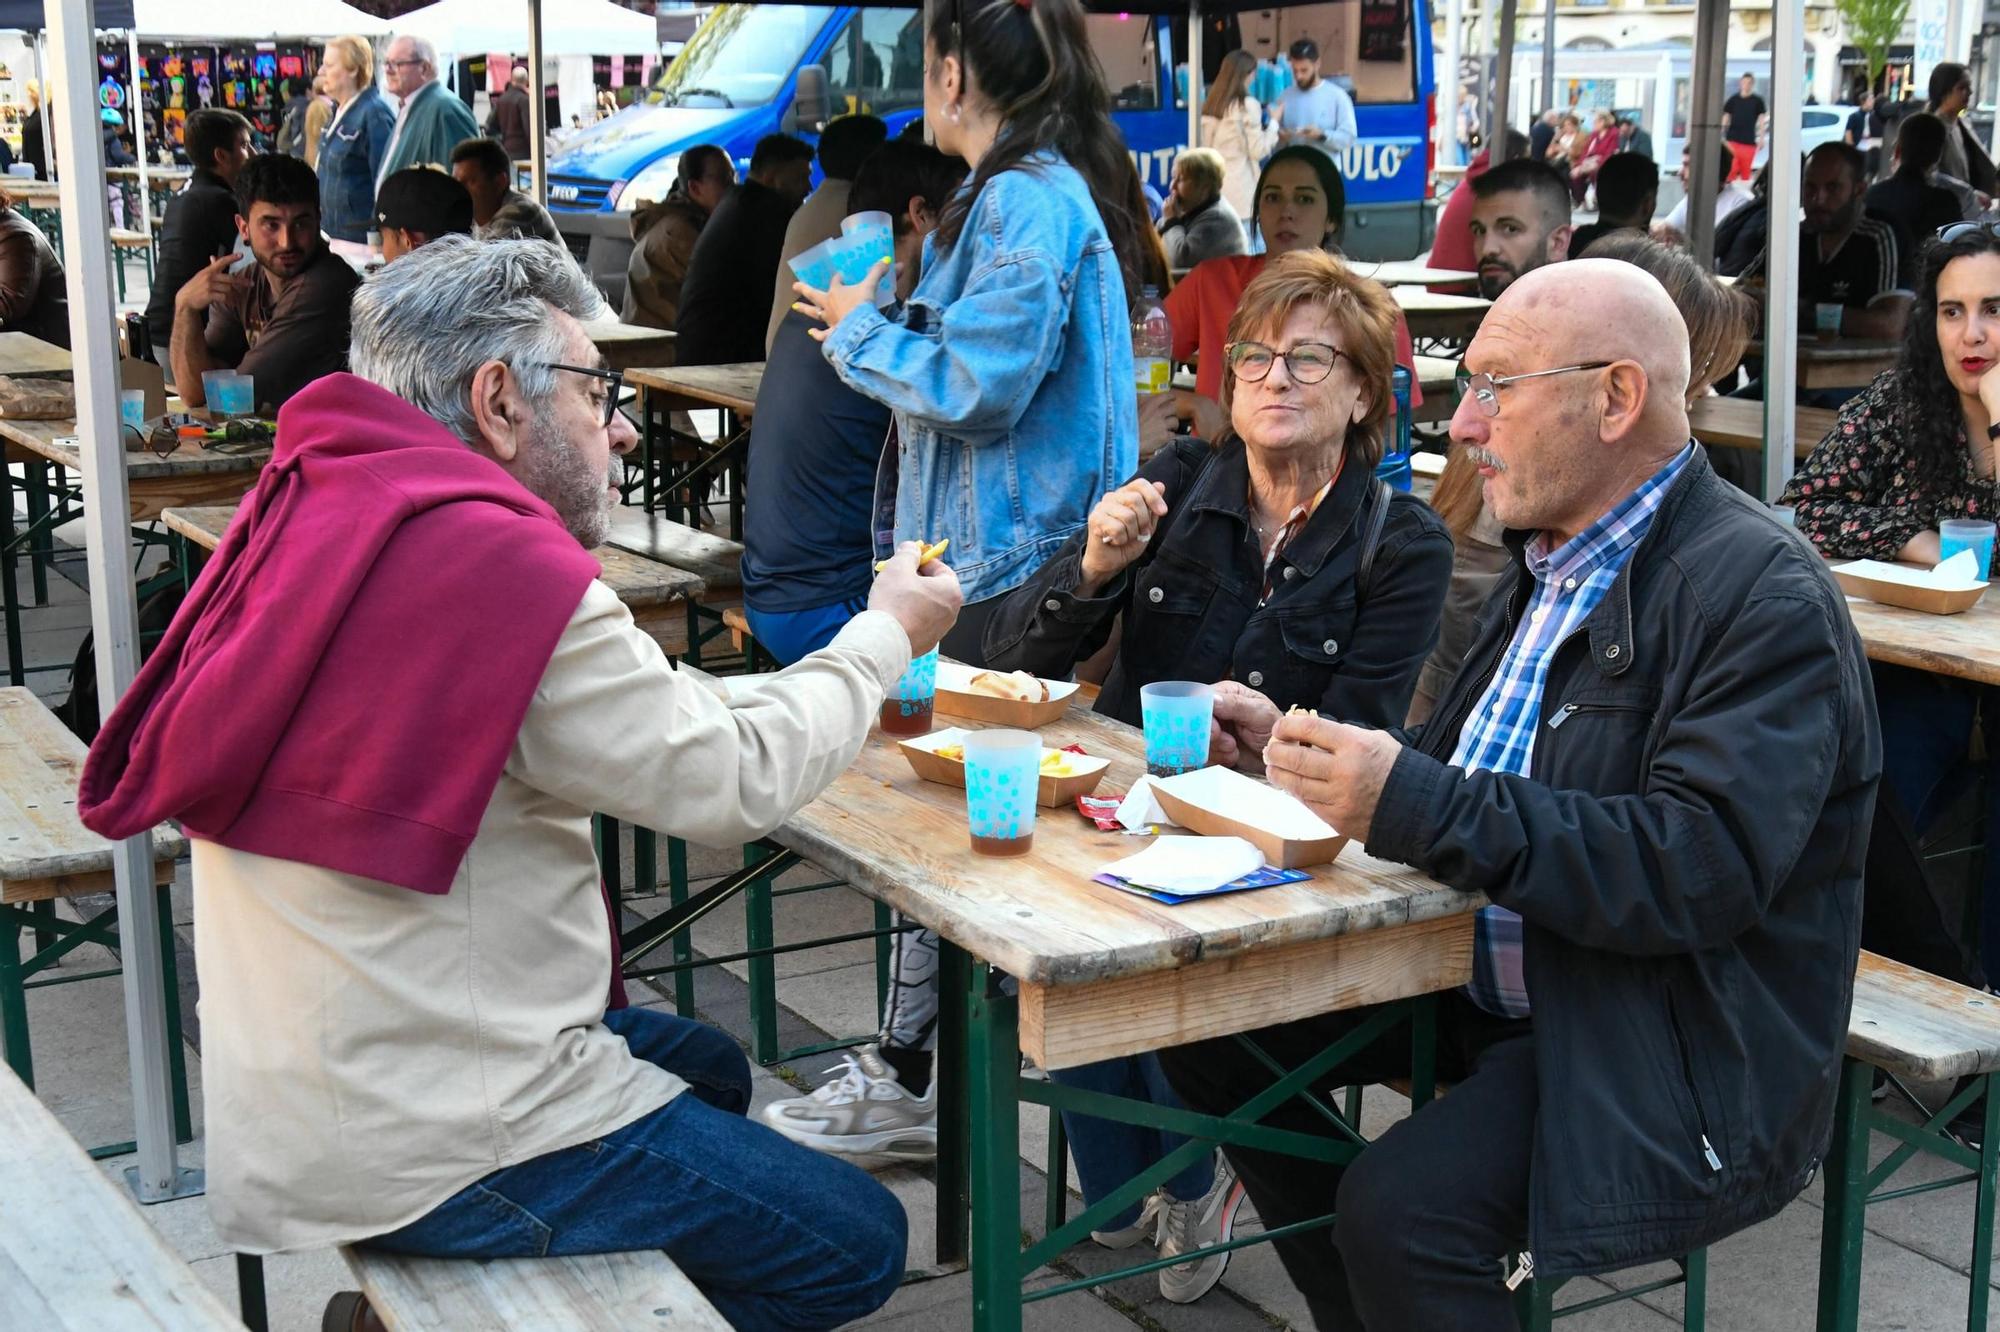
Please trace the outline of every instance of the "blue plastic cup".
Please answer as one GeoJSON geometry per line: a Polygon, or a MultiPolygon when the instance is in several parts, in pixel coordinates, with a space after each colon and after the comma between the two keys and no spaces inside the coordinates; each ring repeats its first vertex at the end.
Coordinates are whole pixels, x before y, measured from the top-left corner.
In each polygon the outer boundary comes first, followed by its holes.
{"type": "Polygon", "coordinates": [[[226,368],[201,372],[204,399],[206,407],[212,412],[221,412],[220,400],[222,391],[221,385],[224,379],[235,372],[226,368]]]}
{"type": "Polygon", "coordinates": [[[1043,743],[1034,732],[1001,729],[970,732],[963,744],[968,816],[972,850],[979,854],[1004,857],[1024,855],[1032,848],[1043,743]]]}
{"type": "Polygon", "coordinates": [[[1207,766],[1213,703],[1213,686],[1199,682],[1172,681],[1148,684],[1141,688],[1142,718],[1148,774],[1154,776],[1171,776],[1207,766]]]}
{"type": "Polygon", "coordinates": [[[894,735],[922,735],[931,731],[939,651],[935,648],[922,656],[914,659],[899,680],[887,691],[878,720],[884,733],[894,735]]]}
{"type": "Polygon", "coordinates": [[[1982,581],[1989,579],[1995,542],[1996,525],[1993,521],[1953,519],[1940,522],[1940,560],[1948,558],[1960,551],[1969,549],[1975,551],[1979,567],[1978,578],[1982,581]]]}
{"type": "Polygon", "coordinates": [[[146,390],[142,389],[125,389],[120,391],[120,413],[121,427],[127,427],[143,436],[145,432],[146,406],[146,390]]]}
{"type": "Polygon", "coordinates": [[[251,416],[255,411],[254,389],[254,376],[230,372],[217,381],[218,397],[210,403],[222,416],[251,416]]]}

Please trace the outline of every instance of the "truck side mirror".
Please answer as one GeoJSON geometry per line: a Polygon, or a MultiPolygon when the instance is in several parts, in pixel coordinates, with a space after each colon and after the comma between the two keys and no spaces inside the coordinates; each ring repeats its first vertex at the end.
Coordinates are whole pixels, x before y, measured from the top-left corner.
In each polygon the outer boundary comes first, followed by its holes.
{"type": "Polygon", "coordinates": [[[830,117],[830,98],[827,71],[821,64],[804,64],[798,70],[794,97],[790,118],[795,122],[792,128],[817,133],[830,117]]]}

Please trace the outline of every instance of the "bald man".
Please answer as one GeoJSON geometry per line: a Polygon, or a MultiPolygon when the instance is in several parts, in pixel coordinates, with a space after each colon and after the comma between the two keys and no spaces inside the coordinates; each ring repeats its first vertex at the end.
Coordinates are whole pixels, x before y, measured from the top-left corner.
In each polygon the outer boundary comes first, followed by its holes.
{"type": "MultiPolygon", "coordinates": [[[[1388,1130],[1347,1169],[1229,1148],[1267,1229],[1337,1211],[1337,1224],[1277,1241],[1322,1330],[1513,1329],[1510,1286],[1678,1257],[1773,1214],[1805,1186],[1827,1146],[1858,945],[1862,867],[1881,760],[1864,656],[1839,593],[1809,547],[1712,472],[1687,439],[1687,335],[1673,304],[1651,276],[1619,262],[1586,259],[1524,274],[1496,302],[1470,347],[1452,438],[1479,461],[1486,505],[1506,525],[1516,564],[1503,575],[1463,664],[1426,725],[1408,734],[1368,730],[1312,714],[1283,718],[1265,755],[1269,776],[1378,855],[1489,900],[1474,920],[1471,984],[1438,998],[1438,1066],[1451,1091],[1388,1130]]],[[[1170,1079],[1195,1110],[1232,1109],[1273,1081],[1263,1064],[1221,1040],[1165,1053],[1170,1079]]],[[[1265,1052],[1296,1068],[1373,1014],[1317,1016],[1252,1035],[1265,1052]]],[[[1315,1080],[1318,1095],[1408,1068],[1408,1052],[1373,1047],[1315,1080]]],[[[1316,1109],[1295,1098],[1267,1122],[1304,1133],[1328,1132],[1316,1109]]]]}

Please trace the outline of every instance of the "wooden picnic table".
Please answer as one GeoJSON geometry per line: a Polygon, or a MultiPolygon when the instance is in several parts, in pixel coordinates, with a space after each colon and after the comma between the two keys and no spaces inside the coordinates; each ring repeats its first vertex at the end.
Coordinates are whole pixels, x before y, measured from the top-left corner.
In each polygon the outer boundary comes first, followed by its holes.
{"type": "Polygon", "coordinates": [[[1416,261],[1371,261],[1346,258],[1344,262],[1352,272],[1391,287],[1471,283],[1477,280],[1477,273],[1472,271],[1433,268],[1416,261]]]}
{"type": "Polygon", "coordinates": [[[608,546],[697,575],[710,591],[740,589],[743,546],[735,541],[698,530],[659,515],[627,506],[614,507],[608,546]]]}
{"type": "MultiPolygon", "coordinates": [[[[1796,345],[1797,387],[1803,390],[1864,387],[1897,363],[1903,345],[1897,340],[1841,338],[1817,338],[1803,334],[1796,345]]],[[[1746,359],[1764,357],[1763,342],[1751,342],[1745,352],[1746,359]]]]}
{"type": "MultiPolygon", "coordinates": [[[[148,449],[126,450],[131,515],[135,522],[156,519],[166,507],[214,503],[238,497],[252,485],[271,452],[267,449],[246,453],[223,453],[190,441],[163,456],[148,449]]],[[[81,444],[73,418],[44,421],[0,420],[0,438],[5,440],[7,462],[39,461],[80,473],[81,444]]]]}
{"type": "Polygon", "coordinates": [[[1977,604],[1956,615],[1934,615],[1852,597],[1847,598],[1847,608],[1869,659],[1984,684],[2000,684],[2000,601],[1990,590],[1977,604]]]}
{"type": "Polygon", "coordinates": [[[1474,336],[1492,302],[1477,296],[1435,293],[1422,286],[1400,285],[1391,288],[1391,293],[1402,310],[1413,341],[1466,343],[1474,336]]]}
{"type": "Polygon", "coordinates": [[[72,357],[68,350],[24,332],[0,332],[0,376],[35,376],[67,378],[72,372],[72,357]]]}
{"type": "MultiPolygon", "coordinates": [[[[1020,1251],[1018,1098],[1061,1106],[1066,1088],[1018,1078],[1020,1051],[1048,1070],[1150,1051],[1331,1011],[1411,999],[1421,1047],[1430,995],[1467,982],[1472,962],[1472,913],[1484,902],[1349,845],[1334,864],[1316,867],[1307,881],[1168,907],[1091,881],[1095,872],[1144,846],[1132,837],[1099,831],[1070,808],[1038,811],[1031,853],[1015,859],[989,859],[970,852],[963,791],[918,780],[891,740],[877,732],[827,791],[773,834],[773,841],[940,934],[939,1255],[946,1264],[966,1254],[965,1208],[972,1206],[970,1246],[976,1329],[1019,1328],[1020,1277],[1082,1235],[1058,1234],[1024,1256],[1020,1251]],[[1018,999],[999,985],[1000,972],[1015,978],[1018,999]]],[[[1112,761],[1099,793],[1125,791],[1143,771],[1143,739],[1135,728],[1074,707],[1040,732],[1048,745],[1076,744],[1112,761]]],[[[1268,1107],[1253,1106],[1218,1136],[1253,1142],[1268,1107]]],[[[1428,1096],[1429,1066],[1419,1065],[1417,1100],[1428,1096]]],[[[1293,1070],[1295,1088],[1311,1071],[1293,1070]]]]}
{"type": "Polygon", "coordinates": [[[49,1111],[13,1076],[0,1070],[0,1327],[41,1332],[207,1332],[244,1327],[95,1165],[49,1111]]]}
{"type": "MultiPolygon", "coordinates": [[[[687,603],[699,598],[706,589],[700,574],[607,543],[589,552],[602,566],[601,578],[631,611],[635,624],[675,656],[684,648],[687,632],[687,603]]],[[[161,514],[165,527],[206,553],[215,550],[239,506],[233,504],[171,508],[161,514]]]]}
{"type": "MultiPolygon", "coordinates": [[[[1762,400],[1712,396],[1698,399],[1688,412],[1690,427],[1695,438],[1710,446],[1762,451],[1764,442],[1765,404],[1762,400]]],[[[1833,428],[1838,414],[1832,408],[1795,407],[1795,456],[1805,458],[1833,428]]]]}
{"type": "Polygon", "coordinates": [[[661,509],[694,526],[697,485],[705,495],[709,483],[725,472],[729,477],[730,536],[742,539],[742,471],[752,414],[764,374],[763,361],[705,366],[642,366],[626,369],[625,382],[643,390],[641,459],[644,507],[649,511],[661,509]],[[724,413],[723,429],[713,443],[674,425],[675,412],[719,410],[724,413]]]}
{"type": "Polygon", "coordinates": [[[676,338],[673,331],[609,320],[584,324],[593,342],[604,357],[609,368],[625,370],[657,364],[672,355],[676,338]]]}
{"type": "Polygon", "coordinates": [[[1459,363],[1456,359],[1418,354],[1414,370],[1424,400],[1413,412],[1413,420],[1420,423],[1434,423],[1448,420],[1454,412],[1457,404],[1456,374],[1459,363]]]}

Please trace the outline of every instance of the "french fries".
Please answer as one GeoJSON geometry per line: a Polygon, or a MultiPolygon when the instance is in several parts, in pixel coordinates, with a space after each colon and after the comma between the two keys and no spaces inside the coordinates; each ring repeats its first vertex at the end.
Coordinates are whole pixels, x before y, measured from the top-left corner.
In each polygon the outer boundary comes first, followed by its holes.
{"type": "MultiPolygon", "coordinates": [[[[921,554],[918,561],[919,569],[941,556],[949,546],[949,537],[926,548],[921,554]]],[[[886,565],[887,561],[879,561],[874,566],[875,572],[880,572],[886,565]]]]}

